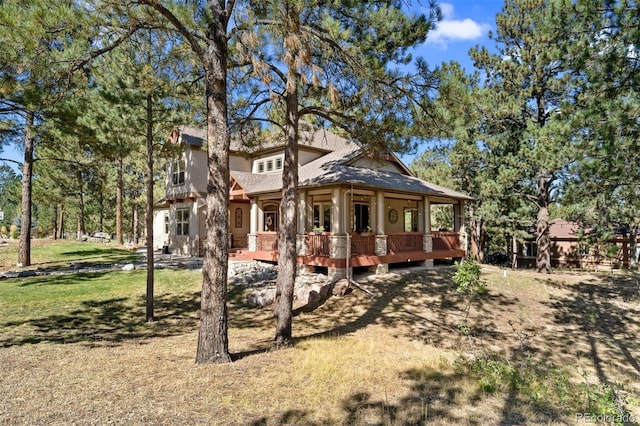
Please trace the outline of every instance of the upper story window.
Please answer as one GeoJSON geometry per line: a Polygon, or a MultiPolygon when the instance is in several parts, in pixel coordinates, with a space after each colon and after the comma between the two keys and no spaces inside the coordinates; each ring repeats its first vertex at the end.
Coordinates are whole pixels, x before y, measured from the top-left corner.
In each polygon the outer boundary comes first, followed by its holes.
{"type": "Polygon", "coordinates": [[[253,169],[253,173],[271,173],[281,171],[283,167],[283,154],[278,154],[280,155],[259,159],[254,161],[253,169]]]}
{"type": "Polygon", "coordinates": [[[184,184],[185,180],[185,162],[184,158],[179,160],[176,160],[171,163],[171,179],[172,185],[180,185],[184,184]]]}

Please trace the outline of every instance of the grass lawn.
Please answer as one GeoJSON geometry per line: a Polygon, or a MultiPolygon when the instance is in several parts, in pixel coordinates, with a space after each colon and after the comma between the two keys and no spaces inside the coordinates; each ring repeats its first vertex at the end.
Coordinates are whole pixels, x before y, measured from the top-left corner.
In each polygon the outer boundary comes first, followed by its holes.
{"type": "Polygon", "coordinates": [[[334,297],[314,310],[297,309],[294,321],[295,346],[277,349],[271,345],[275,326],[270,308],[248,308],[245,290],[231,286],[229,296],[230,348],[236,361],[230,364],[195,366],[200,283],[200,271],[156,271],[156,323],[144,324],[145,272],[116,272],[50,278],[36,277],[0,281],[0,424],[318,424],[579,424],[585,412],[612,416],[620,409],[638,423],[640,391],[640,291],[637,274],[558,273],[548,276],[484,267],[482,272],[489,291],[471,310],[469,335],[462,334],[459,327],[464,317],[465,298],[454,290],[451,267],[407,272],[400,269],[382,277],[360,277],[359,282],[378,296],[374,300],[358,289],[341,298],[334,297]]]}
{"type": "MultiPolygon", "coordinates": [[[[31,250],[31,267],[24,269],[33,269],[37,268],[54,269],[68,266],[73,263],[81,263],[85,265],[126,262],[135,259],[137,255],[126,250],[112,242],[108,243],[95,243],[64,240],[40,239],[33,239],[31,250]]],[[[17,269],[18,251],[19,247],[18,240],[5,240],[5,244],[0,245],[0,272],[17,269]]]]}

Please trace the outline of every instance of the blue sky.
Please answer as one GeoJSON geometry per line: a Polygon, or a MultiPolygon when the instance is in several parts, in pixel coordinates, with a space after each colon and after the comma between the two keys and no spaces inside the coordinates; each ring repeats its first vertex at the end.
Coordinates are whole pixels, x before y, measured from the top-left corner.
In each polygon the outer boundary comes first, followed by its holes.
{"type": "MultiPolygon", "coordinates": [[[[455,60],[465,67],[469,73],[473,71],[473,65],[468,54],[470,48],[480,45],[492,49],[495,43],[487,37],[490,30],[495,32],[495,17],[501,10],[504,4],[504,0],[449,0],[438,2],[442,12],[443,19],[437,24],[437,28],[429,34],[426,42],[417,49],[416,56],[421,56],[433,67],[442,63],[455,60]]],[[[421,8],[416,7],[416,12],[421,8]]],[[[423,9],[422,13],[427,13],[423,9]]]]}
{"type": "MultiPolygon", "coordinates": [[[[428,34],[427,41],[417,48],[413,57],[422,56],[432,68],[439,65],[443,62],[454,60],[458,62],[469,72],[473,72],[473,65],[468,54],[469,49],[478,45],[483,45],[491,50],[494,46],[493,41],[489,40],[488,35],[489,30],[495,31],[495,18],[504,4],[504,0],[450,0],[438,2],[442,12],[443,18],[437,25],[436,29],[428,34]]],[[[22,156],[21,148],[12,146],[5,146],[0,153],[0,157],[12,158],[20,161],[22,156]]],[[[411,2],[416,12],[427,13],[426,9],[421,10],[421,3],[426,4],[428,0],[412,0],[411,2]]],[[[401,159],[408,165],[411,161],[413,156],[404,155],[401,159]]],[[[13,167],[17,169],[16,164],[6,163],[13,167]]],[[[419,153],[423,150],[419,149],[419,153]]]]}

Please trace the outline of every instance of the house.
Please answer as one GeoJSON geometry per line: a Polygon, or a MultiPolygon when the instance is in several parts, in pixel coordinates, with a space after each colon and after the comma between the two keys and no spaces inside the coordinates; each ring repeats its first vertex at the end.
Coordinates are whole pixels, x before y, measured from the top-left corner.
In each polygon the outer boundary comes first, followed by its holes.
{"type": "MultiPolygon", "coordinates": [[[[629,266],[630,256],[634,255],[630,251],[630,238],[621,231],[616,232],[606,243],[589,242],[589,230],[582,230],[579,224],[561,219],[555,219],[550,222],[549,230],[551,251],[551,267],[581,268],[588,269],[610,269],[629,266]]],[[[517,253],[518,267],[535,267],[537,252],[537,246],[533,238],[517,244],[517,253]]],[[[639,253],[634,253],[637,259],[639,253]]]]}
{"type": "MultiPolygon", "coordinates": [[[[466,195],[419,179],[391,152],[375,158],[366,158],[357,144],[324,130],[302,131],[299,143],[298,240],[298,263],[311,268],[324,267],[331,278],[343,277],[350,267],[370,267],[379,272],[387,271],[389,264],[415,262],[432,265],[434,259],[460,258],[466,255],[466,235],[464,231],[464,203],[471,198],[466,195]],[[451,232],[431,232],[431,207],[438,204],[452,205],[451,232]]],[[[268,143],[248,150],[232,142],[230,150],[231,187],[230,192],[230,238],[231,256],[267,261],[277,261],[277,232],[284,151],[282,144],[268,143]]],[[[171,142],[184,148],[181,156],[168,164],[166,182],[166,198],[156,205],[154,228],[156,249],[167,245],[169,252],[201,256],[205,234],[206,156],[206,131],[187,127],[175,127],[170,138],[171,142]]]]}

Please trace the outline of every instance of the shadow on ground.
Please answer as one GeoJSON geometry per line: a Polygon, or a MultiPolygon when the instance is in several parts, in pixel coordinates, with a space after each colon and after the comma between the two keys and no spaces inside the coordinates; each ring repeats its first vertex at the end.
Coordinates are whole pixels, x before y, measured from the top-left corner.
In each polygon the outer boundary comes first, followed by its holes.
{"type": "Polygon", "coordinates": [[[75,343],[100,344],[111,344],[116,345],[126,340],[179,335],[192,331],[197,327],[200,292],[181,295],[159,295],[155,299],[156,322],[150,323],[145,322],[145,302],[144,297],[133,300],[125,298],[115,298],[99,301],[83,301],[80,308],[61,314],[31,319],[24,322],[14,322],[0,323],[1,336],[0,345],[4,347],[45,342],[61,344],[75,343]]]}

